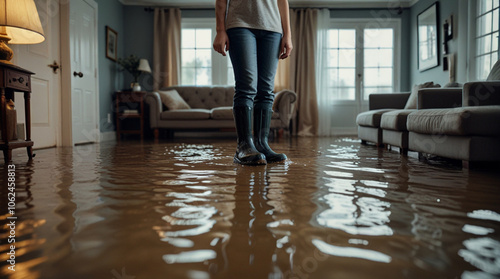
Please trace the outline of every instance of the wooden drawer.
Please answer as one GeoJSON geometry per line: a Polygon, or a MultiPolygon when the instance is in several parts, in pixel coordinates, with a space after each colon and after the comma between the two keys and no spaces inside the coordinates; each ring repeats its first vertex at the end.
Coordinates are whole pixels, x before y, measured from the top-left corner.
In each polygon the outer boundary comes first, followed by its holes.
{"type": "Polygon", "coordinates": [[[118,102],[129,103],[136,103],[141,102],[145,95],[145,92],[140,91],[136,92],[129,92],[124,91],[120,92],[117,92],[116,97],[118,102]]]}
{"type": "Polygon", "coordinates": [[[31,90],[31,84],[30,75],[14,70],[10,69],[6,71],[6,82],[5,86],[8,88],[16,89],[22,91],[30,92],[31,90]]]}

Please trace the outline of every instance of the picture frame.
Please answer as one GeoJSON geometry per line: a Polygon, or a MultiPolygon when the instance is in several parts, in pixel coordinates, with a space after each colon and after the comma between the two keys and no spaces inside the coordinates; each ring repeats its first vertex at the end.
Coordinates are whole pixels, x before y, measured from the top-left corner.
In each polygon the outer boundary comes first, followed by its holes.
{"type": "Polygon", "coordinates": [[[118,34],[115,30],[108,26],[106,26],[106,56],[107,58],[116,62],[117,60],[118,34]]]}
{"type": "Polygon", "coordinates": [[[438,2],[436,2],[417,15],[417,21],[418,65],[419,71],[424,71],[439,66],[439,44],[438,11],[438,2]]]}

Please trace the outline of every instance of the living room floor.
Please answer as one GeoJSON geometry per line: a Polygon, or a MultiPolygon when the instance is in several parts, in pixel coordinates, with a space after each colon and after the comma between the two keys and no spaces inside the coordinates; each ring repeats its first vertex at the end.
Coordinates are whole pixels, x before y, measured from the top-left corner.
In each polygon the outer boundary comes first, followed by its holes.
{"type": "Polygon", "coordinates": [[[500,276],[500,175],[497,170],[463,170],[456,163],[442,160],[419,161],[415,153],[403,158],[398,152],[361,145],[357,138],[311,138],[282,138],[271,144],[276,151],[287,153],[287,162],[254,167],[237,165],[232,162],[235,145],[235,138],[204,139],[200,138],[165,140],[159,142],[130,140],[64,148],[37,150],[33,162],[26,162],[26,151],[15,150],[13,158],[14,171],[2,164],[1,189],[0,278],[336,278],[492,278],[500,276]],[[15,179],[15,201],[8,204],[10,189],[6,185],[13,172],[15,179]],[[14,256],[15,271],[11,271],[14,256]],[[15,243],[6,242],[14,237],[15,243]]]}

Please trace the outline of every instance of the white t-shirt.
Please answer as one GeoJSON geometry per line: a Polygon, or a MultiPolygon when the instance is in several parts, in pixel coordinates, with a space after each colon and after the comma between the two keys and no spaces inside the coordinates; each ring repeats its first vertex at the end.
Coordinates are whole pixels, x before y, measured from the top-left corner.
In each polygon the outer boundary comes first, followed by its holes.
{"type": "Polygon", "coordinates": [[[277,0],[228,0],[228,5],[226,17],[226,30],[233,28],[239,27],[271,31],[273,32],[282,33],[281,19],[277,2],[277,0]]]}

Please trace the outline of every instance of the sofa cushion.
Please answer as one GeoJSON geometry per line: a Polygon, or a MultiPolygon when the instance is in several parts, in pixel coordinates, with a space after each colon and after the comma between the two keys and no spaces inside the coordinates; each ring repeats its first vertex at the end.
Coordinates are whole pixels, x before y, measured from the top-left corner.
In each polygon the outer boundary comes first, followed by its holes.
{"type": "Polygon", "coordinates": [[[498,60],[494,65],[491,70],[486,80],[489,81],[493,81],[500,80],[500,60],[498,60]]]}
{"type": "Polygon", "coordinates": [[[227,99],[231,92],[231,88],[223,87],[191,87],[191,89],[187,88],[183,88],[181,95],[188,104],[193,108],[210,109],[223,106],[227,106],[232,103],[232,98],[229,99],[229,104],[227,99]]]}
{"type": "Polygon", "coordinates": [[[173,110],[190,109],[190,107],[179,94],[175,89],[171,89],[173,90],[163,91],[158,91],[161,100],[168,110],[173,110]]]}
{"type": "Polygon", "coordinates": [[[211,118],[214,119],[224,119],[222,120],[232,119],[234,118],[233,115],[232,107],[228,106],[224,106],[226,107],[218,107],[211,110],[211,118]]]}
{"type": "Polygon", "coordinates": [[[423,88],[437,88],[441,86],[439,84],[435,84],[432,82],[427,82],[425,83],[413,86],[411,93],[404,108],[405,109],[416,109],[417,107],[418,95],[418,91],[423,88]]]}
{"type": "Polygon", "coordinates": [[[500,130],[500,106],[479,106],[477,107],[463,107],[447,109],[430,109],[420,110],[413,112],[408,116],[407,123],[408,130],[414,132],[424,134],[471,136],[500,136],[500,130]]]}
{"type": "Polygon", "coordinates": [[[190,109],[186,110],[175,110],[163,111],[159,117],[163,120],[186,120],[209,119],[210,117],[210,110],[204,109],[190,109]]]}
{"type": "Polygon", "coordinates": [[[409,114],[416,110],[409,109],[407,110],[398,110],[390,111],[385,113],[381,116],[381,120],[380,127],[384,129],[402,131],[407,131],[407,118],[409,114]]]}
{"type": "Polygon", "coordinates": [[[356,123],[360,126],[376,127],[380,127],[380,123],[382,114],[393,110],[395,109],[380,109],[376,110],[371,110],[358,114],[356,119],[356,123]]]}

